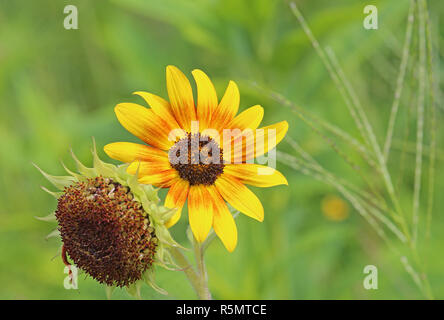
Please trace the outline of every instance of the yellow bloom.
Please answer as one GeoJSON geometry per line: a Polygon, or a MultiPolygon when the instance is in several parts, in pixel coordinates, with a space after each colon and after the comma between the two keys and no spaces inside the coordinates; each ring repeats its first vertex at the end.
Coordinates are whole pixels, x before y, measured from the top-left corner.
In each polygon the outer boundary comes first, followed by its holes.
{"type": "Polygon", "coordinates": [[[349,213],[349,207],[345,201],[338,197],[333,195],[329,195],[322,200],[321,207],[323,213],[326,218],[333,221],[341,221],[347,218],[349,213]]]}
{"type": "Polygon", "coordinates": [[[235,82],[230,81],[223,97],[219,102],[213,84],[206,74],[200,70],[194,70],[192,74],[197,84],[197,103],[195,104],[191,85],[186,76],[175,66],[167,66],[166,77],[169,102],[158,96],[145,92],[134,92],[150,104],[150,109],[131,103],[120,103],[114,109],[120,123],[130,132],[149,145],[144,145],[125,142],[112,143],[105,146],[104,150],[110,157],[125,162],[131,163],[127,170],[132,174],[139,173],[139,182],[169,189],[164,205],[169,208],[177,208],[175,215],[166,223],[169,228],[179,220],[184,203],[188,200],[188,211],[190,227],[197,241],[204,242],[212,227],[229,252],[233,251],[237,243],[237,231],[235,222],[227,206],[226,202],[239,211],[259,221],[264,220],[264,212],[261,202],[245,185],[268,187],[289,183],[282,174],[272,168],[252,163],[253,159],[263,155],[274,148],[284,137],[288,129],[288,123],[284,121],[258,129],[263,117],[263,108],[257,105],[249,108],[236,116],[239,106],[239,91],[235,82]]]}

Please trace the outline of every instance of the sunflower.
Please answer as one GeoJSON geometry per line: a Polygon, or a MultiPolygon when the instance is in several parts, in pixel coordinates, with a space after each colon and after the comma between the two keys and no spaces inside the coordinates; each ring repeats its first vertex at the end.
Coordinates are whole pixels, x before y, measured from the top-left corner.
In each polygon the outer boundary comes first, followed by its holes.
{"type": "Polygon", "coordinates": [[[112,143],[105,146],[104,150],[110,157],[130,164],[126,171],[131,174],[138,174],[139,182],[163,188],[169,188],[164,205],[168,208],[178,208],[166,225],[170,228],[179,220],[183,206],[188,198],[189,225],[197,241],[203,243],[212,227],[228,251],[232,252],[237,244],[237,228],[233,217],[228,208],[226,203],[246,215],[261,222],[265,219],[263,207],[257,196],[245,186],[246,184],[258,187],[269,187],[288,183],[284,176],[273,168],[253,163],[253,159],[261,156],[273,149],[284,137],[288,129],[288,123],[284,121],[258,129],[264,114],[263,108],[256,104],[237,115],[240,99],[239,91],[235,82],[230,81],[222,98],[219,103],[213,83],[204,72],[198,69],[191,71],[197,86],[197,103],[195,104],[192,88],[188,79],[179,69],[169,65],[166,69],[166,79],[169,102],[154,94],[145,92],[135,92],[134,94],[141,96],[151,108],[132,103],[120,103],[115,108],[116,115],[123,127],[146,143],[147,145],[125,142],[112,143]]]}

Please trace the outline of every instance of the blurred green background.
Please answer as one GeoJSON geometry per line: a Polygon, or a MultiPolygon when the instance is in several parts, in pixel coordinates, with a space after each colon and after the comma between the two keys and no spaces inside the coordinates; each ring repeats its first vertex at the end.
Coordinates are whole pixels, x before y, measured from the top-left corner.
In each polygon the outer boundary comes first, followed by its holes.
{"type": "MultiPolygon", "coordinates": [[[[62,175],[61,160],[73,167],[68,151],[70,146],[83,162],[91,165],[91,136],[95,137],[103,159],[109,160],[100,148],[111,141],[138,141],[118,123],[112,108],[119,102],[144,103],[131,92],[145,90],[166,97],[165,66],[175,64],[188,75],[195,67],[203,70],[213,79],[220,98],[230,78],[239,84],[241,93],[241,110],[259,103],[265,108],[264,126],[286,119],[290,124],[289,135],[296,140],[327,168],[342,177],[363,185],[346,163],[321,139],[289,110],[251,86],[251,81],[281,93],[297,104],[357,136],[358,132],[336,88],[285,1],[263,0],[183,0],[116,0],[104,1],[0,0],[0,284],[0,299],[105,299],[104,289],[90,278],[80,279],[79,290],[64,290],[63,262],[56,254],[60,243],[54,239],[43,239],[55,226],[33,218],[46,215],[55,209],[57,201],[40,189],[41,185],[51,187],[30,163],[37,163],[44,171],[62,175]],[[69,4],[76,5],[79,11],[79,30],[65,30],[63,8],[69,4]]],[[[348,213],[335,220],[323,213],[322,204],[325,197],[341,197],[332,188],[278,163],[278,168],[288,177],[289,185],[263,189],[253,188],[265,207],[265,220],[261,224],[244,216],[238,217],[239,243],[234,253],[228,253],[217,239],[209,249],[206,257],[212,294],[216,299],[370,299],[423,298],[397,258],[349,204],[348,213]],[[364,266],[377,265],[379,273],[379,290],[365,290],[362,284],[364,266]]],[[[379,9],[379,30],[365,30],[362,25],[364,1],[338,0],[296,1],[321,44],[331,46],[361,98],[381,144],[384,138],[395,87],[406,23],[409,0],[370,1],[379,9]]],[[[435,296],[444,299],[443,219],[444,199],[440,196],[444,187],[442,143],[438,140],[439,148],[436,175],[436,198],[431,242],[422,250],[435,296]]],[[[158,269],[157,282],[170,293],[165,298],[144,286],[142,296],[149,299],[196,298],[182,273],[158,269]]],[[[444,29],[437,25],[444,12],[443,1],[429,1],[434,35],[442,49],[444,29]]],[[[410,166],[399,187],[404,206],[410,206],[414,166],[410,166]]],[[[179,242],[186,244],[185,232],[186,218],[171,230],[179,242]]],[[[389,165],[396,179],[400,153],[395,147],[389,165]]],[[[117,290],[112,297],[126,299],[130,297],[122,290],[117,290]]],[[[403,126],[400,120],[394,139],[402,138],[403,126]]],[[[402,99],[399,113],[404,115],[408,100],[402,99]]],[[[293,153],[285,141],[277,149],[293,153]]],[[[438,110],[438,128],[444,111],[441,106],[438,110]]],[[[443,76],[443,67],[436,67],[436,76],[443,76]]],[[[414,154],[407,152],[407,161],[414,162],[414,154]]],[[[442,50],[435,56],[442,61],[442,50]]]]}

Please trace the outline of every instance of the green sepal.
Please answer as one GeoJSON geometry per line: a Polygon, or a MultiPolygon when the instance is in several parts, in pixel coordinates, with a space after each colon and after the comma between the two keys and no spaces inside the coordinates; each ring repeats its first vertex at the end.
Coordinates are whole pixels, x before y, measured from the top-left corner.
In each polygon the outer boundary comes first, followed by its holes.
{"type": "Polygon", "coordinates": [[[177,210],[177,208],[173,208],[159,207],[157,205],[156,209],[158,210],[158,215],[162,218],[160,218],[162,223],[166,223],[168,221],[173,217],[177,210]]]}
{"type": "Polygon", "coordinates": [[[108,300],[111,300],[112,295],[114,291],[116,288],[115,286],[111,286],[105,285],[105,290],[106,296],[108,300]]]}
{"type": "Polygon", "coordinates": [[[141,185],[148,199],[149,200],[156,203],[160,202],[160,197],[159,199],[158,192],[159,188],[155,188],[151,185],[141,185]]]}
{"type": "Polygon", "coordinates": [[[140,300],[142,299],[140,291],[143,282],[139,280],[135,282],[127,287],[126,286],[126,291],[133,297],[140,300]]]}
{"type": "Polygon", "coordinates": [[[38,167],[36,164],[32,163],[41,173],[46,179],[52,183],[55,187],[61,191],[63,191],[65,187],[67,187],[71,185],[76,180],[71,176],[53,176],[48,174],[38,167]]]}
{"type": "Polygon", "coordinates": [[[72,171],[67,168],[63,161],[60,161],[62,165],[66,172],[72,176],[78,181],[80,181],[84,179],[82,176],[82,175],[76,173],[72,171]]]}
{"type": "Polygon", "coordinates": [[[93,146],[92,150],[93,160],[93,165],[95,170],[98,174],[103,176],[106,177],[113,178],[115,179],[117,177],[116,172],[116,168],[114,165],[103,162],[98,156],[96,146],[95,140],[93,138],[93,146]]]}
{"type": "Polygon", "coordinates": [[[54,212],[48,215],[43,217],[35,216],[34,216],[37,220],[44,221],[56,221],[56,217],[54,212]]]}
{"type": "Polygon", "coordinates": [[[51,238],[60,236],[60,231],[57,229],[54,230],[45,237],[46,241],[47,240],[51,238]]]}
{"type": "Polygon", "coordinates": [[[95,176],[96,175],[96,171],[92,168],[88,168],[85,166],[83,164],[75,155],[71,148],[71,150],[70,151],[71,155],[75,162],[77,167],[78,172],[83,176],[87,178],[91,178],[95,176]]]}
{"type": "Polygon", "coordinates": [[[161,226],[154,230],[156,230],[156,235],[160,242],[170,246],[177,247],[184,249],[186,249],[174,240],[171,235],[167,228],[163,225],[158,225],[161,226]]]}
{"type": "Polygon", "coordinates": [[[63,195],[63,192],[54,192],[49,190],[45,187],[41,186],[42,191],[43,190],[54,197],[54,198],[58,199],[59,197],[63,195]]]}
{"type": "Polygon", "coordinates": [[[145,283],[152,287],[154,290],[163,295],[168,295],[168,292],[162,288],[160,287],[155,283],[154,274],[153,268],[148,268],[150,269],[146,270],[143,276],[143,278],[145,281],[145,283]]]}
{"type": "Polygon", "coordinates": [[[173,271],[182,271],[181,267],[177,265],[171,254],[169,250],[162,250],[162,251],[159,255],[156,260],[153,264],[158,265],[168,270],[173,271]]]}
{"type": "Polygon", "coordinates": [[[187,237],[190,243],[193,244],[194,242],[195,241],[196,241],[193,234],[190,226],[188,226],[186,232],[187,237]]]}

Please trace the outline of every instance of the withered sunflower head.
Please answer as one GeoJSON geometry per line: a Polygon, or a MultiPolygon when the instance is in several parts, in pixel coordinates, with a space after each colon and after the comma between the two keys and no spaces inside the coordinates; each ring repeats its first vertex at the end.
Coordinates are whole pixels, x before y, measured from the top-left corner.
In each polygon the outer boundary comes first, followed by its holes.
{"type": "Polygon", "coordinates": [[[76,266],[83,270],[99,282],[111,286],[127,286],[142,278],[143,274],[153,263],[158,241],[148,215],[144,211],[141,204],[136,200],[128,188],[108,178],[96,177],[72,185],[66,188],[64,193],[58,200],[58,205],[55,214],[59,225],[59,229],[65,250],[76,266]]]}
{"type": "Polygon", "coordinates": [[[62,257],[65,264],[73,264],[99,282],[110,287],[126,287],[131,295],[143,281],[162,293],[166,293],[153,283],[153,264],[165,266],[174,264],[167,251],[172,246],[179,246],[173,239],[165,225],[175,211],[159,205],[160,200],[155,189],[149,185],[142,185],[137,182],[137,175],[131,175],[126,172],[127,166],[116,166],[105,163],[98,158],[94,144],[93,156],[94,164],[93,168],[87,168],[73,155],[79,173],[75,173],[66,168],[69,176],[51,176],[37,167],[41,172],[60,192],[52,192],[42,188],[57,198],[58,204],[55,213],[40,219],[47,221],[58,221],[58,228],[49,236],[60,235],[63,244],[62,257]]]}

